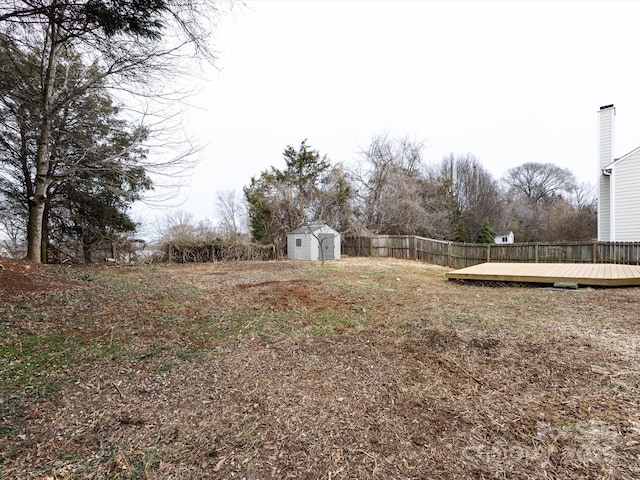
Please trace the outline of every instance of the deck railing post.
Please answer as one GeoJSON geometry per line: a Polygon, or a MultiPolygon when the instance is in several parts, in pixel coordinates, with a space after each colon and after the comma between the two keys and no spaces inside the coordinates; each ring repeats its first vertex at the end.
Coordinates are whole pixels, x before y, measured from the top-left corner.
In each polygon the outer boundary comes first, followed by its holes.
{"type": "Polygon", "coordinates": [[[595,265],[597,262],[597,242],[594,241],[592,244],[592,261],[595,265]]]}

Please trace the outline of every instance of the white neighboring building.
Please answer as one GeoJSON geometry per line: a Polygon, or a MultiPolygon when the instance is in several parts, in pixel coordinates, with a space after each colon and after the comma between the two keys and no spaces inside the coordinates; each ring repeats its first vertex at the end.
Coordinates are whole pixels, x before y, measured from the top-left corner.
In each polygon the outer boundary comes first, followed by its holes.
{"type": "Polygon", "coordinates": [[[514,242],[514,233],[511,231],[508,232],[500,234],[495,237],[495,244],[513,244],[514,242]]]}
{"type": "Polygon", "coordinates": [[[302,227],[287,234],[287,258],[295,260],[331,260],[340,259],[341,247],[341,238],[340,233],[326,225],[311,225],[302,227]]]}
{"type": "Polygon", "coordinates": [[[614,105],[608,105],[600,108],[598,114],[599,118],[598,139],[599,171],[598,194],[598,241],[640,241],[640,146],[620,158],[614,159],[614,129],[615,109],[614,105]]]}

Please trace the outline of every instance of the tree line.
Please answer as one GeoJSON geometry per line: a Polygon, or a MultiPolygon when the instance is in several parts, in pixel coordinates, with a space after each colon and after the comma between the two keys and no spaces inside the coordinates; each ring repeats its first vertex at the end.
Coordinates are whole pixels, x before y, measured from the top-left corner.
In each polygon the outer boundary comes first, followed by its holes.
{"type": "Polygon", "coordinates": [[[190,146],[161,161],[150,160],[150,149],[161,147],[163,128],[156,116],[152,127],[145,123],[150,103],[176,100],[167,86],[184,58],[214,61],[208,39],[217,7],[216,1],[182,0],[13,0],[0,3],[0,225],[13,246],[26,242],[26,258],[33,262],[52,261],[62,249],[65,255],[79,257],[89,261],[97,248],[134,235],[137,226],[127,213],[131,204],[158,186],[159,174],[177,171],[189,163],[190,146]]]}
{"type": "MultiPolygon", "coordinates": [[[[156,149],[168,146],[166,131],[146,109],[151,102],[171,103],[181,94],[163,89],[187,57],[214,62],[208,41],[218,8],[215,1],[181,0],[14,0],[0,4],[0,227],[13,247],[26,245],[26,258],[36,263],[71,257],[89,262],[110,246],[133,240],[139,225],[128,215],[131,204],[159,190],[161,174],[171,178],[188,164],[194,149],[190,145],[159,162],[156,149]]],[[[596,237],[596,217],[594,192],[578,183],[571,172],[548,163],[529,163],[510,169],[502,179],[496,180],[473,155],[449,155],[436,166],[424,164],[422,143],[405,138],[394,139],[379,134],[361,151],[356,166],[334,164],[305,141],[296,147],[287,146],[283,152],[284,168],[271,167],[251,178],[241,197],[235,192],[218,192],[216,204],[221,223],[217,228],[204,221],[195,226],[188,215],[176,215],[163,226],[169,236],[241,238],[247,224],[253,241],[284,246],[287,232],[302,225],[321,221],[346,234],[411,234],[465,242],[490,241],[495,231],[514,230],[517,241],[581,240],[596,237]],[[240,218],[245,210],[247,223],[240,218]]]]}
{"type": "Polygon", "coordinates": [[[322,222],[345,234],[408,234],[461,242],[493,242],[496,234],[513,230],[516,242],[547,241],[578,241],[595,238],[597,215],[594,189],[586,184],[579,184],[573,172],[550,163],[525,163],[510,169],[498,180],[471,154],[445,156],[439,164],[429,165],[423,160],[424,145],[406,138],[389,138],[386,134],[372,137],[369,145],[361,151],[355,167],[347,168],[342,164],[332,165],[326,157],[303,140],[298,148],[287,146],[283,154],[285,165],[283,169],[272,167],[253,177],[244,189],[250,233],[253,241],[284,246],[287,232],[302,225],[322,222]]]}

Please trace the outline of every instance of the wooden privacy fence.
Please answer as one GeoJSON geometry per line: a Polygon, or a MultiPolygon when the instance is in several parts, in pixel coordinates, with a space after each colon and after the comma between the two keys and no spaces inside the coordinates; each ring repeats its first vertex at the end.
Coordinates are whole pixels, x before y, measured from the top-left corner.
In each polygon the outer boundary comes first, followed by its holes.
{"type": "Polygon", "coordinates": [[[596,242],[548,243],[484,244],[450,242],[406,235],[379,235],[377,236],[361,236],[343,237],[341,242],[343,255],[413,259],[457,269],[475,265],[486,262],[501,262],[560,263],[585,263],[640,264],[640,242],[596,242]]]}

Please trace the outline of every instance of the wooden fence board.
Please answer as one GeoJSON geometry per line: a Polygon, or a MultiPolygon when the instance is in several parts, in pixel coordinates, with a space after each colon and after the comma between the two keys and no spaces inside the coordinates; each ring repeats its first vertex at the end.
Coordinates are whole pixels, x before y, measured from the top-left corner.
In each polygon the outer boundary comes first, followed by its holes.
{"type": "Polygon", "coordinates": [[[348,236],[342,238],[342,254],[349,256],[367,256],[412,259],[453,268],[463,268],[487,262],[512,263],[602,263],[640,265],[640,242],[592,242],[496,244],[477,244],[450,242],[407,235],[379,235],[377,236],[348,236]]]}

